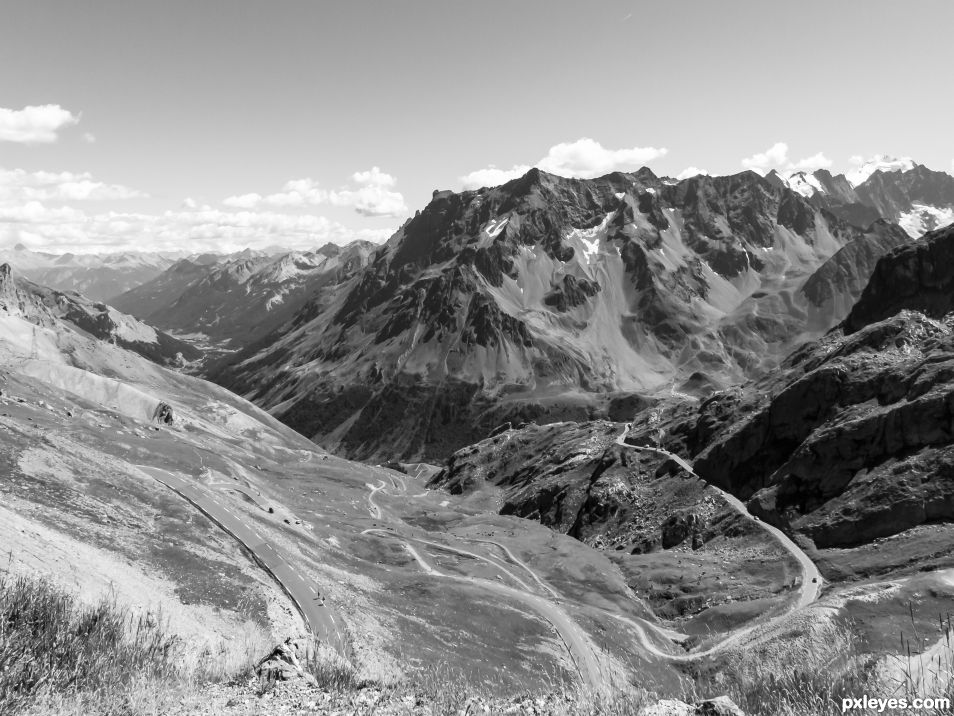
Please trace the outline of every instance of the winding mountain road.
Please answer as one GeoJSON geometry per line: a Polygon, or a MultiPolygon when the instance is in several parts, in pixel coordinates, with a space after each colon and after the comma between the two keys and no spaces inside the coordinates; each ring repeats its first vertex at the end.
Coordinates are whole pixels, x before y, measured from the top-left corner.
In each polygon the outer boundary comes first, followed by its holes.
{"type": "MultiPolygon", "coordinates": [[[[823,579],[817,567],[799,546],[781,530],[758,519],[751,515],[746,507],[738,498],[710,483],[706,483],[708,487],[715,491],[737,512],[746,519],[756,524],[771,535],[799,563],[801,571],[801,582],[796,603],[791,607],[791,611],[804,607],[816,601],[820,595],[823,579]]],[[[664,449],[632,445],[624,441],[632,425],[627,423],[615,442],[619,446],[639,451],[651,452],[672,460],[694,477],[704,482],[695,472],[692,466],[681,457],[664,449]]]]}
{"type": "Polygon", "coordinates": [[[139,469],[189,502],[242,545],[262,568],[271,575],[294,604],[313,633],[324,643],[330,646],[343,657],[348,658],[348,641],[344,628],[344,622],[325,602],[314,582],[307,577],[287,560],[266,537],[262,536],[240,511],[232,509],[224,500],[220,500],[212,493],[199,486],[193,481],[161,469],[139,465],[139,469]]]}

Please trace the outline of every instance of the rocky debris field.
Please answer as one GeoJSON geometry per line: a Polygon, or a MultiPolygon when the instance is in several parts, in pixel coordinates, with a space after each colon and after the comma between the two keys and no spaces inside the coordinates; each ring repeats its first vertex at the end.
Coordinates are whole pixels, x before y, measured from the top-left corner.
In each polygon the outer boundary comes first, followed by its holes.
{"type": "Polygon", "coordinates": [[[745,716],[744,712],[726,696],[690,702],[674,699],[654,699],[641,692],[609,698],[568,693],[517,696],[509,699],[497,699],[466,695],[450,686],[443,695],[425,694],[403,687],[359,686],[350,690],[328,689],[313,685],[303,679],[281,682],[264,689],[261,680],[254,678],[242,683],[229,685],[212,685],[203,690],[201,697],[191,696],[169,707],[168,716],[256,716],[267,713],[271,716],[295,715],[334,716],[599,716],[605,714],[631,713],[635,716],[745,716]]]}

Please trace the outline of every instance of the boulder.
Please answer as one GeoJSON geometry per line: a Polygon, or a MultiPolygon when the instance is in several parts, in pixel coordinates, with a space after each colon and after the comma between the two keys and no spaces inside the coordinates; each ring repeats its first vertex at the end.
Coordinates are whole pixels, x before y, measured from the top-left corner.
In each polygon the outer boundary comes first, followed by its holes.
{"type": "Polygon", "coordinates": [[[696,703],[694,714],[697,716],[745,716],[744,712],[727,696],[723,695],[715,698],[696,703]]]}
{"type": "Polygon", "coordinates": [[[168,404],[164,402],[160,402],[157,407],[154,414],[154,420],[160,424],[171,425],[174,421],[174,415],[172,407],[168,404]]]}
{"type": "Polygon", "coordinates": [[[256,665],[255,672],[260,679],[267,682],[288,681],[303,679],[307,682],[314,682],[314,677],[306,671],[304,667],[312,653],[312,644],[304,639],[287,638],[284,642],[280,643],[265,657],[256,665]]]}
{"type": "MultiPolygon", "coordinates": [[[[667,549],[677,546],[688,538],[698,535],[703,525],[703,520],[700,515],[690,510],[682,510],[669,516],[661,525],[661,539],[663,548],[667,549]]],[[[695,550],[696,548],[694,540],[693,545],[695,550]]]]}
{"type": "Polygon", "coordinates": [[[638,712],[637,716],[693,716],[694,710],[693,706],[677,699],[667,699],[643,708],[638,712]]]}

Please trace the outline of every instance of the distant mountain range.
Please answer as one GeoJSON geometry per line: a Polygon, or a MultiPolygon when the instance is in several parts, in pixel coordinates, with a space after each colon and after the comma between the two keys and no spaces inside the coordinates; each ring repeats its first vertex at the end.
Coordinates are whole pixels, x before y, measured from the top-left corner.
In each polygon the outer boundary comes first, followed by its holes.
{"type": "Polygon", "coordinates": [[[169,255],[144,252],[130,252],[99,254],[74,254],[70,253],[59,255],[32,251],[20,243],[10,251],[0,251],[0,263],[9,263],[23,276],[42,285],[63,291],[76,291],[95,301],[105,301],[152,279],[170,267],[176,259],[169,255]]]}
{"type": "Polygon", "coordinates": [[[879,157],[846,175],[834,175],[823,169],[812,173],[795,172],[782,175],[774,171],[767,175],[768,180],[779,182],[800,193],[816,205],[828,209],[841,218],[863,227],[880,218],[899,224],[913,238],[954,222],[954,177],[944,172],[931,170],[906,158],[879,157]]]}
{"type": "Polygon", "coordinates": [[[277,254],[246,253],[227,257],[201,256],[181,259],[155,278],[114,298],[111,302],[115,307],[165,329],[187,334],[201,333],[215,341],[222,341],[242,347],[261,338],[296,315],[308,303],[321,304],[322,296],[365,266],[375,246],[367,241],[356,241],[343,248],[330,243],[312,252],[285,252],[277,254]]]}

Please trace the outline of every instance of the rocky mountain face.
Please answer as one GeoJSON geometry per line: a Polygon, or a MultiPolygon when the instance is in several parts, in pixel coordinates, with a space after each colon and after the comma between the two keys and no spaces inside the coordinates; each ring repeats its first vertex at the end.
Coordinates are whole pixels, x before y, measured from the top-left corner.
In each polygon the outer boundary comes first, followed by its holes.
{"type": "Polygon", "coordinates": [[[703,393],[768,371],[794,346],[842,320],[879,253],[906,240],[903,231],[883,221],[865,230],[818,206],[784,184],[749,172],[727,177],[696,177],[679,182],[661,179],[644,169],[591,180],[564,179],[537,170],[500,187],[458,193],[441,192],[372,256],[371,263],[326,306],[306,306],[265,344],[246,351],[212,377],[267,407],[287,423],[330,449],[361,459],[438,459],[481,437],[503,421],[585,419],[608,415],[612,403],[671,388],[703,393]]]}
{"type": "Polygon", "coordinates": [[[644,415],[637,421],[637,434],[662,436],[663,443],[678,453],[694,457],[697,474],[748,500],[753,513],[810,538],[818,548],[845,547],[894,535],[919,526],[954,521],[954,310],[951,299],[954,275],[954,227],[928,234],[920,241],[894,250],[879,261],[872,277],[846,321],[825,336],[796,350],[775,374],[751,385],[717,393],[696,407],[679,406],[663,418],[644,415]]]}
{"type": "Polygon", "coordinates": [[[867,226],[880,218],[900,224],[913,239],[954,222],[954,176],[940,171],[935,171],[909,160],[883,159],[879,162],[860,168],[850,176],[840,175],[835,176],[823,169],[812,173],[798,172],[783,176],[773,171],[768,178],[772,181],[790,187],[810,200],[814,205],[825,208],[845,220],[860,226],[867,226]]]}
{"type": "Polygon", "coordinates": [[[115,298],[113,302],[116,307],[164,329],[186,334],[201,333],[216,341],[225,341],[232,347],[244,346],[261,338],[294,316],[308,303],[313,310],[322,305],[328,294],[366,265],[374,244],[357,240],[344,248],[329,244],[316,251],[273,254],[251,253],[225,257],[196,256],[180,260],[153,279],[115,298]]]}
{"type": "Polygon", "coordinates": [[[0,252],[0,262],[7,262],[21,275],[41,285],[62,291],[75,291],[95,301],[107,301],[122,293],[153,279],[172,265],[175,259],[161,254],[127,252],[112,254],[67,254],[57,255],[31,251],[19,243],[13,250],[0,252]]]}
{"type": "Polygon", "coordinates": [[[197,349],[103,303],[93,301],[74,292],[64,292],[38,285],[26,279],[15,276],[9,264],[1,264],[0,269],[0,309],[10,315],[17,316],[39,326],[67,325],[82,333],[135,352],[159,364],[179,367],[187,361],[198,359],[202,354],[197,349]]]}

